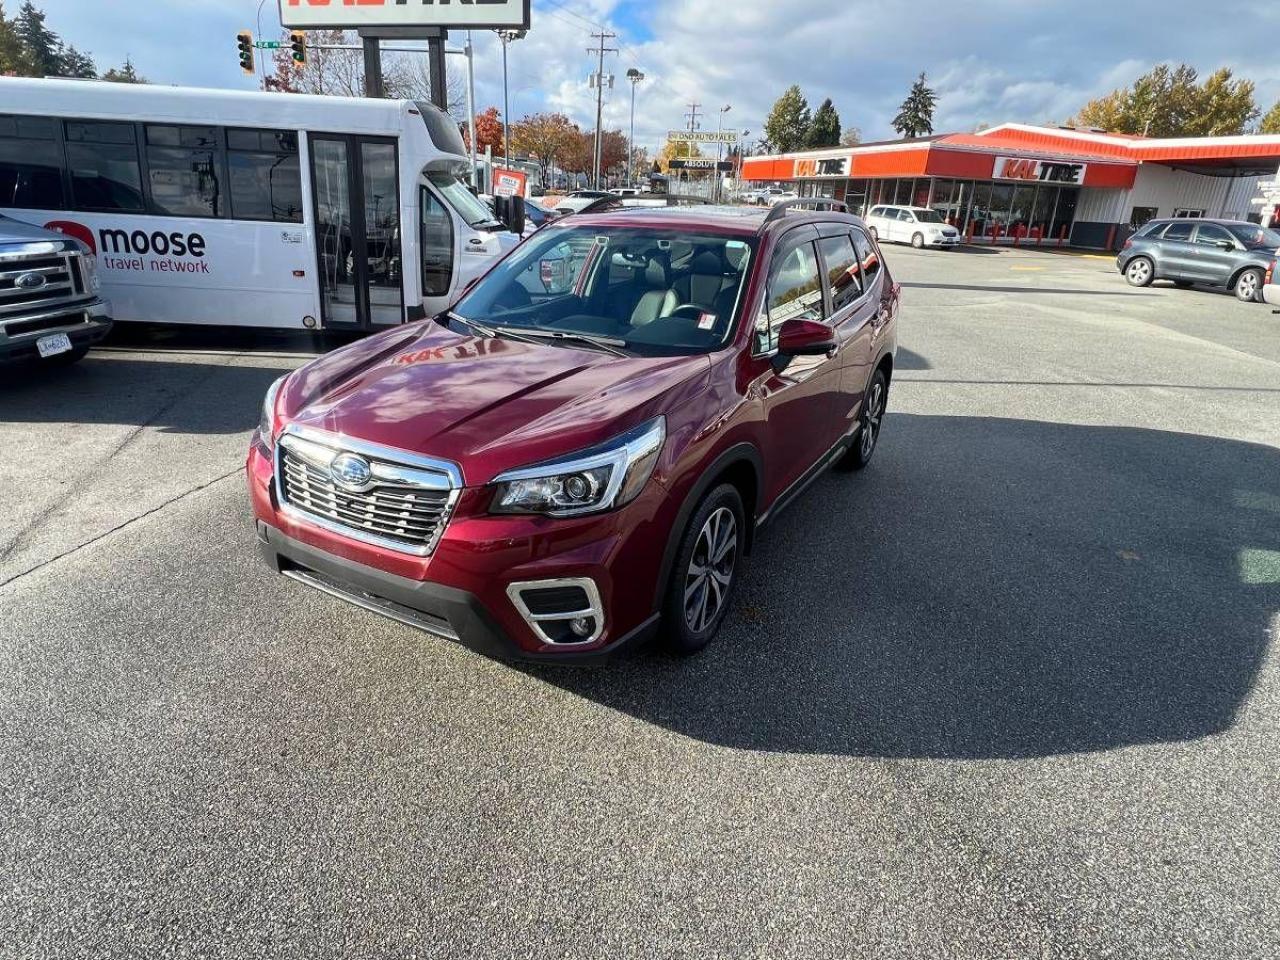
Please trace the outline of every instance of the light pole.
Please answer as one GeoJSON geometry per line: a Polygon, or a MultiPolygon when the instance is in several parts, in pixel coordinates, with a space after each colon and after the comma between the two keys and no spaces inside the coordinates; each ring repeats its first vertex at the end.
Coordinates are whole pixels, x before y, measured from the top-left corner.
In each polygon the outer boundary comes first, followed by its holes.
{"type": "Polygon", "coordinates": [[[509,157],[510,153],[509,133],[510,119],[508,85],[507,48],[509,43],[515,40],[522,39],[526,34],[524,30],[501,29],[496,32],[502,43],[503,55],[503,77],[504,99],[503,125],[504,141],[504,166],[510,169],[509,157]]]}
{"type": "MultiPolygon", "coordinates": [[[[716,168],[714,172],[715,194],[715,199],[719,201],[721,192],[722,182],[719,167],[719,163],[722,158],[723,143],[718,139],[717,142],[717,157],[716,168]]],[[[733,108],[727,104],[718,110],[718,123],[717,138],[721,137],[723,133],[723,128],[724,116],[733,108]]]]}
{"type": "Polygon", "coordinates": [[[634,67],[627,70],[626,76],[632,85],[631,98],[630,131],[628,149],[627,186],[634,186],[634,158],[635,154],[634,137],[635,99],[637,85],[645,79],[645,74],[634,67]]]}

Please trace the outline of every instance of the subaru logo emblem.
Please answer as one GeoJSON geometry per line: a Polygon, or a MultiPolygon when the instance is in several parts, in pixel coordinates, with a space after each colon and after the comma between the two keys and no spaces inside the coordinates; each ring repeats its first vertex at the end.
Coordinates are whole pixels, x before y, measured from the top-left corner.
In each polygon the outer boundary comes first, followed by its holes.
{"type": "Polygon", "coordinates": [[[46,278],[43,274],[32,272],[28,272],[18,276],[15,281],[15,286],[20,289],[31,290],[44,286],[46,282],[46,278]]]}
{"type": "Polygon", "coordinates": [[[372,478],[372,471],[369,463],[361,457],[348,453],[344,453],[335,458],[332,462],[329,469],[330,475],[338,486],[354,490],[360,490],[367,486],[372,478]]]}

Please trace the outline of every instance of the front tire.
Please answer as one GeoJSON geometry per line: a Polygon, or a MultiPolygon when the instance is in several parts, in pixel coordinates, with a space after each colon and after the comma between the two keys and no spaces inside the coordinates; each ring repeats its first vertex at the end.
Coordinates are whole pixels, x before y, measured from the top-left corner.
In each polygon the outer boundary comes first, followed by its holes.
{"type": "Polygon", "coordinates": [[[1262,290],[1264,283],[1263,271],[1256,268],[1251,268],[1243,271],[1237,279],[1234,289],[1236,298],[1243,302],[1260,302],[1262,298],[1262,290]]]}
{"type": "Polygon", "coordinates": [[[1140,256],[1132,259],[1127,265],[1125,271],[1125,278],[1130,285],[1137,287],[1145,287],[1151,284],[1155,276],[1154,264],[1149,258],[1140,256]]]}
{"type": "Polygon", "coordinates": [[[878,446],[878,439],[887,405],[888,380],[883,370],[878,369],[868,385],[859,417],[859,423],[852,448],[837,463],[837,468],[843,470],[862,470],[869,464],[878,446]]]}
{"type": "Polygon", "coordinates": [[[672,573],[663,610],[666,646],[676,654],[689,655],[704,649],[718,632],[729,610],[745,545],[745,511],[739,491],[731,484],[723,484],[708,493],[690,519],[683,536],[672,573]]]}
{"type": "Polygon", "coordinates": [[[919,233],[914,233],[911,239],[911,244],[914,249],[921,249],[924,245],[924,240],[923,235],[919,233]]]}

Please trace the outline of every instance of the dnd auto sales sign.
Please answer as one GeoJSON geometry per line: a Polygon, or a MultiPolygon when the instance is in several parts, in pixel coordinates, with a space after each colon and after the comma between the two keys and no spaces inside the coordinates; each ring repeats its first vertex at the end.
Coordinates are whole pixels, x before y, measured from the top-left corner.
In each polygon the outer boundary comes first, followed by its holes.
{"type": "Polygon", "coordinates": [[[294,29],[344,29],[390,27],[411,27],[495,29],[500,28],[529,29],[531,0],[280,0],[280,22],[284,27],[294,29]]]}

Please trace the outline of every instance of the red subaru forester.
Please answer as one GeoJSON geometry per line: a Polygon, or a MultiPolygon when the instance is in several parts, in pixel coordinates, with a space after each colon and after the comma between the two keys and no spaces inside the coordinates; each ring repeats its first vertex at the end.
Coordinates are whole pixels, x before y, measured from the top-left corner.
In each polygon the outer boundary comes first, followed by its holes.
{"type": "Polygon", "coordinates": [[[798,201],[765,211],[749,208],[626,209],[569,217],[534,234],[474,285],[453,310],[432,320],[397,327],[317,359],[272,385],[248,454],[247,475],[261,550],[272,567],[303,583],[429,632],[503,658],[577,661],[605,656],[660,629],[673,650],[688,653],[706,646],[725,619],[745,554],[758,530],[828,465],[863,468],[876,448],[893,369],[899,289],[863,224],[831,202],[798,201]]]}

